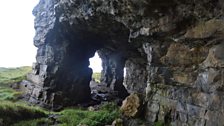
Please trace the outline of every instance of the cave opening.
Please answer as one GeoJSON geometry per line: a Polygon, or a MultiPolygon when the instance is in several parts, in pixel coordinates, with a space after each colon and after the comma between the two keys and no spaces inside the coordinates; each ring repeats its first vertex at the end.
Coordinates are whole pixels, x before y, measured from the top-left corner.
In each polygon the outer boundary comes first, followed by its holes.
{"type": "Polygon", "coordinates": [[[38,60],[34,69],[38,71],[27,79],[37,84],[32,87],[39,89],[38,92],[33,101],[37,101],[47,105],[51,103],[61,106],[69,106],[87,102],[93,97],[93,87],[91,87],[91,83],[93,72],[100,72],[100,83],[110,91],[116,93],[116,97],[122,99],[126,98],[131,90],[136,87],[129,88],[133,82],[138,83],[138,79],[134,79],[133,76],[138,76],[134,69],[141,60],[135,60],[142,56],[138,51],[139,46],[133,46],[128,40],[130,32],[124,25],[113,20],[111,22],[107,22],[107,20],[111,20],[110,17],[105,17],[105,19],[93,18],[85,22],[77,20],[78,24],[72,24],[68,22],[59,22],[54,28],[54,30],[46,35],[45,43],[41,43],[38,39],[33,42],[38,48],[36,59],[38,60]],[[92,61],[92,57],[98,53],[98,61],[92,61]],[[127,62],[137,62],[127,66],[127,62]],[[97,67],[98,71],[94,71],[93,67],[97,67]],[[37,81],[35,79],[37,78],[41,78],[37,81]],[[96,64],[92,66],[92,62],[96,64]],[[125,84],[130,86],[124,86],[125,84]]]}
{"type": "Polygon", "coordinates": [[[92,77],[92,81],[96,81],[96,82],[100,83],[101,76],[101,72],[103,68],[102,67],[102,61],[97,52],[96,51],[93,57],[89,59],[90,65],[89,66],[92,70],[93,72],[92,77]]]}
{"type": "Polygon", "coordinates": [[[123,84],[124,80],[124,74],[125,58],[121,56],[122,54],[118,51],[120,50],[113,51],[107,48],[101,48],[95,52],[95,55],[91,58],[89,60],[90,64],[89,66],[92,70],[92,78],[90,82],[90,84],[91,98],[95,100],[102,101],[109,101],[118,98],[124,99],[128,94],[127,90],[126,89],[123,84]]]}

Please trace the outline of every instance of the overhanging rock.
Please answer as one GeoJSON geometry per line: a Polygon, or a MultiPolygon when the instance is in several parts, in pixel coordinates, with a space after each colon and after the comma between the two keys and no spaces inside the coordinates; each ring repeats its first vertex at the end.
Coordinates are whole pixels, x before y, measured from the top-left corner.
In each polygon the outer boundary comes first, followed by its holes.
{"type": "Polygon", "coordinates": [[[224,59],[222,55],[224,51],[223,37],[224,33],[224,25],[223,14],[224,6],[222,0],[203,0],[199,1],[191,0],[183,0],[181,1],[173,0],[87,0],[40,0],[40,3],[34,8],[36,34],[34,40],[34,44],[38,49],[36,57],[37,61],[33,68],[33,73],[28,76],[29,82],[23,85],[28,87],[27,93],[30,101],[46,105],[55,106],[63,106],[72,105],[87,101],[90,97],[90,92],[89,83],[91,79],[92,70],[88,68],[89,64],[89,60],[97,50],[103,62],[102,82],[115,91],[123,98],[129,93],[140,93],[144,96],[145,110],[144,116],[147,121],[152,122],[160,120],[173,125],[205,125],[209,126],[213,125],[220,126],[224,125],[223,119],[224,113],[224,99],[223,94],[224,84],[223,65],[224,59]],[[123,72],[125,66],[127,76],[123,78],[123,72]]]}

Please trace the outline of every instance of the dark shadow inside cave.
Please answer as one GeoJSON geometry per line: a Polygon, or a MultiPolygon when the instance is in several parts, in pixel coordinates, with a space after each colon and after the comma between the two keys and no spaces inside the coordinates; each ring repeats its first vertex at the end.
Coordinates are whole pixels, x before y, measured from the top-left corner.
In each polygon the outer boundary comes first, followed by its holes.
{"type": "Polygon", "coordinates": [[[82,21],[78,21],[78,24],[70,24],[67,22],[61,22],[55,26],[53,30],[46,35],[46,40],[45,44],[35,43],[38,48],[36,59],[37,59],[37,63],[34,69],[39,72],[31,74],[28,79],[36,84],[30,86],[33,88],[37,89],[37,92],[31,93],[32,98],[32,102],[41,102],[45,106],[54,103],[54,105],[67,106],[75,105],[81,103],[88,102],[92,98],[91,91],[90,82],[92,79],[93,70],[89,67],[90,63],[90,59],[97,52],[102,61],[102,67],[100,84],[108,88],[111,92],[115,93],[118,98],[122,99],[126,98],[131,90],[140,87],[134,86],[126,86],[130,89],[128,92],[124,85],[124,67],[128,68],[128,73],[130,72],[126,78],[126,85],[130,85],[142,83],[145,85],[145,79],[141,78],[137,79],[133,77],[138,76],[143,72],[138,73],[137,69],[140,68],[145,69],[146,61],[146,57],[139,52],[140,44],[135,46],[128,42],[130,32],[124,25],[113,20],[106,16],[104,19],[98,18],[91,18],[88,22],[82,21]],[[108,19],[112,22],[107,22],[108,19]]]}
{"type": "Polygon", "coordinates": [[[123,84],[124,78],[124,66],[125,60],[121,58],[119,53],[112,51],[109,50],[105,48],[102,48],[95,53],[94,58],[90,58],[90,65],[89,67],[93,69],[93,72],[92,79],[90,82],[91,97],[93,100],[102,101],[107,101],[114,100],[118,98],[124,99],[128,94],[128,93],[123,84]],[[98,76],[100,70],[100,78],[99,75],[98,76]]]}

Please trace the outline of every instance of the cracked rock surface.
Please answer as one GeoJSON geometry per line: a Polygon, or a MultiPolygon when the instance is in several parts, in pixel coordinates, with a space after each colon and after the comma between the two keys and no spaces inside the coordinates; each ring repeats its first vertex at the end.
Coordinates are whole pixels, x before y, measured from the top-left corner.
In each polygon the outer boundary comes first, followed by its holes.
{"type": "Polygon", "coordinates": [[[223,118],[224,114],[224,44],[224,4],[222,0],[154,0],[40,0],[39,4],[34,8],[36,34],[34,38],[34,44],[38,49],[36,58],[36,62],[33,66],[33,72],[28,75],[28,81],[23,81],[22,85],[27,94],[27,98],[31,102],[45,106],[51,106],[56,107],[73,105],[88,101],[90,98],[90,89],[89,85],[91,78],[92,70],[89,66],[89,58],[93,57],[95,52],[97,51],[102,60],[102,73],[101,82],[112,90],[118,92],[118,96],[123,99],[130,93],[138,93],[142,94],[145,112],[141,115],[149,122],[161,121],[176,126],[181,126],[185,125],[194,126],[223,126],[224,122],[223,118]],[[126,67],[126,77],[122,76],[126,67]]]}

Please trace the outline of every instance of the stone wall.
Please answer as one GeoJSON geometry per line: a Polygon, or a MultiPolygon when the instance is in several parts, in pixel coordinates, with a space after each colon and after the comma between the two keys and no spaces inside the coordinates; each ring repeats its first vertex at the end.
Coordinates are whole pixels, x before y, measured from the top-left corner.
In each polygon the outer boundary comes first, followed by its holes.
{"type": "Polygon", "coordinates": [[[33,72],[28,76],[29,82],[25,80],[23,84],[26,90],[29,101],[46,105],[61,106],[74,105],[88,100],[90,96],[89,86],[89,82],[91,78],[92,70],[88,67],[90,58],[98,51],[103,63],[102,82],[120,94],[120,98],[127,95],[126,89],[129,93],[135,92],[140,93],[144,100],[145,110],[142,114],[148,122],[162,121],[166,123],[178,126],[183,125],[195,125],[218,126],[224,125],[222,118],[224,113],[224,99],[223,95],[224,75],[223,69],[224,65],[224,43],[223,39],[224,31],[224,5],[222,0],[184,0],[180,1],[174,0],[112,0],[108,1],[104,0],[40,0],[40,3],[34,8],[36,34],[34,40],[34,45],[38,47],[37,60],[33,67],[33,72]],[[125,66],[127,76],[123,79],[123,70],[125,66]]]}

